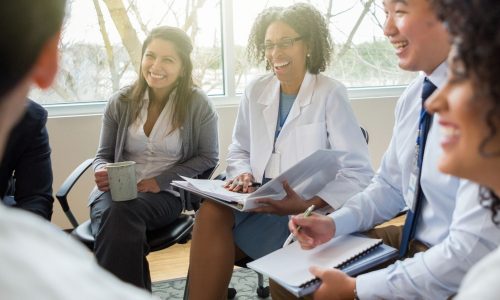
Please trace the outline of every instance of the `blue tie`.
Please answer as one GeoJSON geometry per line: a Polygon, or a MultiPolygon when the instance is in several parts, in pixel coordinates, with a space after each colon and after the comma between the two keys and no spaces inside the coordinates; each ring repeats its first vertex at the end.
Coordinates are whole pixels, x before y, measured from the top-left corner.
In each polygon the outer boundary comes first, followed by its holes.
{"type": "Polygon", "coordinates": [[[419,134],[417,138],[418,151],[417,155],[417,164],[419,168],[418,177],[418,186],[416,187],[415,202],[415,211],[408,210],[405,223],[404,225],[403,234],[399,251],[400,258],[405,257],[408,251],[409,244],[411,240],[414,237],[416,229],[418,217],[420,213],[421,207],[425,197],[420,184],[420,179],[421,175],[423,158],[427,135],[432,123],[432,116],[426,110],[424,106],[425,100],[435,91],[436,87],[426,76],[423,83],[423,87],[421,97],[422,101],[422,105],[419,122],[419,134]]]}

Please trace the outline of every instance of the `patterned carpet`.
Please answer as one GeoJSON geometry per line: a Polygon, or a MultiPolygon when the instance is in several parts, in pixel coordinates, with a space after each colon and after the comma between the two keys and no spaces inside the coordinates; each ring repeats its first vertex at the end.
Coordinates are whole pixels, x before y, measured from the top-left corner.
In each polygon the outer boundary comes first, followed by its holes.
{"type": "MultiPolygon", "coordinates": [[[[249,269],[241,268],[234,271],[231,281],[230,287],[234,287],[237,291],[236,297],[233,299],[239,300],[264,299],[258,297],[256,292],[257,286],[257,273],[249,269]]],[[[162,299],[183,299],[185,283],[185,278],[181,278],[163,281],[154,282],[152,288],[154,294],[162,299]]],[[[268,286],[268,281],[266,278],[265,282],[265,286],[268,286]]],[[[269,300],[270,298],[264,298],[269,300]]]]}

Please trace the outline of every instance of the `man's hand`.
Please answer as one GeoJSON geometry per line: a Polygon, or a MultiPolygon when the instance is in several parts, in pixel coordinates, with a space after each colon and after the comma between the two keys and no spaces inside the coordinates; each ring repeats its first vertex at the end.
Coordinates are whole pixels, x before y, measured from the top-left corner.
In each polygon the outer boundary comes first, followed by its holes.
{"type": "Polygon", "coordinates": [[[137,184],[137,188],[138,192],[143,192],[158,193],[160,192],[160,188],[155,178],[148,178],[150,179],[145,179],[141,181],[137,184]]]}
{"type": "Polygon", "coordinates": [[[270,198],[265,198],[257,199],[256,202],[260,204],[264,204],[264,206],[261,206],[250,211],[260,213],[267,213],[279,215],[288,215],[297,214],[305,211],[310,205],[290,187],[288,183],[283,181],[283,187],[287,195],[281,200],[274,200],[270,198]]]}
{"type": "Polygon", "coordinates": [[[109,186],[108,173],[106,168],[104,167],[105,168],[101,168],[95,171],[94,175],[95,177],[95,182],[99,190],[105,192],[109,191],[109,186]]]}
{"type": "Polygon", "coordinates": [[[317,214],[313,214],[309,217],[305,217],[301,214],[291,217],[289,224],[289,228],[300,244],[302,249],[312,249],[328,241],[334,237],[336,229],[333,219],[327,216],[317,214]],[[297,226],[301,226],[300,232],[297,230],[297,226]]]}
{"type": "Polygon", "coordinates": [[[315,276],[319,278],[322,282],[318,289],[314,292],[313,297],[316,300],[333,300],[348,299],[350,300],[354,299],[354,291],[356,284],[355,279],[336,269],[331,268],[327,268],[311,267],[310,272],[315,276]]]}

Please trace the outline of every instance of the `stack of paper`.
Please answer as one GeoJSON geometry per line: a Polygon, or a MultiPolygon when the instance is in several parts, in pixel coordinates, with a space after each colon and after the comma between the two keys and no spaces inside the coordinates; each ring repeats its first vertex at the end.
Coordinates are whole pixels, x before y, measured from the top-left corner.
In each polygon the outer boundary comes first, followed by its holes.
{"type": "Polygon", "coordinates": [[[277,200],[284,198],[285,194],[282,183],[286,180],[295,191],[305,199],[311,198],[324,188],[326,184],[334,180],[340,168],[339,160],[346,152],[331,150],[318,150],[296,164],[252,193],[248,194],[237,193],[228,191],[223,187],[225,182],[218,180],[213,180],[195,179],[183,177],[184,181],[173,181],[172,185],[196,194],[203,197],[209,198],[239,210],[245,211],[255,208],[259,205],[255,200],[261,198],[271,198],[277,200]]]}

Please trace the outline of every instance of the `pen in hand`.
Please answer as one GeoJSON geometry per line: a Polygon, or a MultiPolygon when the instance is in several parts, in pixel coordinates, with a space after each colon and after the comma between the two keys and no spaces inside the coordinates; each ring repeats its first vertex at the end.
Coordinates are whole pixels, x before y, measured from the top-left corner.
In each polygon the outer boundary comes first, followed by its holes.
{"type": "MultiPolygon", "coordinates": [[[[307,208],[307,209],[303,214],[303,216],[304,218],[310,216],[313,211],[314,211],[315,207],[316,206],[312,205],[307,208]]],[[[288,245],[292,242],[294,237],[293,233],[291,233],[286,240],[283,245],[283,247],[288,245]]],[[[299,224],[297,227],[297,232],[301,230],[301,226],[299,224]]]]}
{"type": "Polygon", "coordinates": [[[249,187],[253,187],[253,188],[257,189],[262,186],[262,184],[258,182],[250,182],[249,187]]]}

